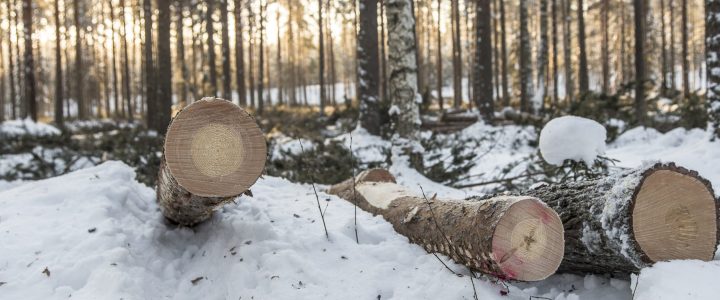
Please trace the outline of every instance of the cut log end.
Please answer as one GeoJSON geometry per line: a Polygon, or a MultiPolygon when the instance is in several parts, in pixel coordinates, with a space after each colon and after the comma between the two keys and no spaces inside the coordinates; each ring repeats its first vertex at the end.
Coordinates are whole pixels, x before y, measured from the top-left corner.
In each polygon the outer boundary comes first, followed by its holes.
{"type": "Polygon", "coordinates": [[[226,100],[211,98],[203,98],[180,111],[170,125],[165,141],[165,158],[167,165],[173,176],[181,186],[194,195],[206,197],[220,197],[237,195],[247,190],[261,176],[266,158],[266,143],[261,131],[252,117],[239,107],[226,100]]]}
{"type": "Polygon", "coordinates": [[[504,274],[511,279],[527,281],[535,281],[544,279],[555,273],[563,259],[564,251],[564,232],[562,222],[555,212],[536,198],[527,198],[515,202],[501,218],[494,232],[492,245],[494,259],[498,264],[504,274]]]}
{"type": "Polygon", "coordinates": [[[645,177],[636,195],[632,215],[632,229],[636,240],[642,251],[651,262],[655,262],[676,259],[688,259],[711,260],[714,256],[717,240],[717,216],[716,201],[709,185],[693,174],[683,169],[670,169],[655,170],[645,177]]]}

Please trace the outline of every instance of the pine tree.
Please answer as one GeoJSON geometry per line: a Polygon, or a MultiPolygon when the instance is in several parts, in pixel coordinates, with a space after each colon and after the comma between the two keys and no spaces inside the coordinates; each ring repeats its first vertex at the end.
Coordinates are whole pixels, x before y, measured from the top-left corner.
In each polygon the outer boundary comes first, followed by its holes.
{"type": "Polygon", "coordinates": [[[234,4],[235,22],[235,49],[236,53],[235,57],[236,67],[236,87],[238,92],[239,102],[239,106],[247,106],[247,99],[245,81],[244,58],[244,53],[242,17],[242,9],[241,0],[235,0],[234,4]]]}
{"type": "Polygon", "coordinates": [[[531,53],[530,38],[528,27],[528,0],[520,0],[519,10],[520,9],[519,15],[520,17],[520,35],[519,33],[520,57],[519,61],[520,69],[520,92],[521,96],[520,103],[520,110],[524,112],[530,112],[531,110],[530,102],[533,96],[532,77],[531,53]]]}
{"type": "Polygon", "coordinates": [[[229,38],[228,15],[228,0],[220,0],[220,10],[221,32],[222,45],[221,46],[221,61],[223,73],[222,76],[222,83],[223,87],[222,98],[229,100],[231,100],[231,83],[230,60],[230,43],[229,38]]]}
{"type": "Polygon", "coordinates": [[[635,82],[635,113],[638,124],[645,125],[646,113],[645,96],[644,92],[645,74],[644,47],[645,49],[645,17],[644,0],[634,0],[633,4],[635,16],[635,71],[636,75],[635,82]]]}
{"type": "Polygon", "coordinates": [[[146,114],[147,112],[146,121],[148,127],[157,131],[161,131],[160,125],[157,121],[158,106],[157,101],[157,90],[155,68],[153,56],[153,35],[152,30],[153,26],[152,17],[152,0],[143,0],[143,15],[145,24],[144,27],[144,50],[145,68],[144,72],[145,80],[145,96],[147,107],[146,114]]]}
{"type": "Polygon", "coordinates": [[[31,0],[23,0],[22,7],[23,14],[24,38],[25,47],[24,52],[24,62],[25,67],[24,71],[25,83],[25,94],[24,101],[26,101],[26,117],[30,117],[34,121],[38,121],[38,106],[36,96],[36,87],[34,61],[32,41],[33,27],[33,19],[32,15],[33,11],[31,0]]]}
{"type": "Polygon", "coordinates": [[[158,96],[157,101],[158,105],[157,118],[157,129],[159,133],[164,134],[170,122],[172,101],[172,67],[170,43],[170,23],[171,19],[170,6],[170,0],[157,0],[158,10],[158,32],[157,36],[158,66],[158,96]]]}
{"type": "Polygon", "coordinates": [[[477,38],[475,39],[476,49],[474,61],[475,65],[474,67],[476,75],[473,82],[474,88],[474,101],[481,113],[486,123],[492,124],[494,111],[492,76],[492,46],[491,39],[492,35],[491,20],[491,11],[490,0],[479,0],[476,6],[476,30],[477,38]]]}
{"type": "Polygon", "coordinates": [[[579,62],[579,74],[578,72],[579,93],[583,94],[589,91],[588,66],[587,60],[586,43],[585,31],[584,14],[584,9],[583,0],[577,0],[577,18],[578,28],[579,62]]]}
{"type": "Polygon", "coordinates": [[[359,19],[358,45],[357,49],[359,88],[358,86],[359,98],[359,115],[360,125],[370,133],[376,135],[380,135],[380,105],[378,97],[379,67],[378,57],[377,4],[377,0],[360,0],[359,19]]]}
{"type": "MultiPolygon", "coordinates": [[[[55,47],[55,88],[54,111],[54,123],[60,127],[64,127],[63,98],[63,81],[61,48],[60,21],[60,17],[59,0],[54,0],[54,7],[55,33],[56,40],[55,47]]],[[[0,120],[5,112],[1,110],[4,109],[4,103],[0,102],[0,106],[3,106],[0,110],[0,120]]],[[[2,60],[2,53],[0,53],[0,60],[2,60]]],[[[0,91],[0,93],[4,93],[4,91],[0,91]]]]}

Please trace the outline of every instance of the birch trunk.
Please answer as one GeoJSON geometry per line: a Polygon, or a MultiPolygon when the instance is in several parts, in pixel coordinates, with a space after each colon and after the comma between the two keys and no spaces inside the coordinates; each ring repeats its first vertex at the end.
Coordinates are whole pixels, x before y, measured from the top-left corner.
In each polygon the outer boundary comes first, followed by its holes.
{"type": "Polygon", "coordinates": [[[706,3],[706,38],[705,43],[706,49],[707,93],[707,100],[711,110],[710,115],[713,122],[713,126],[716,137],[720,137],[720,0],[708,0],[706,3]]]}
{"type": "Polygon", "coordinates": [[[417,102],[417,75],[415,38],[414,31],[414,17],[410,0],[387,0],[385,13],[386,13],[388,28],[389,81],[388,85],[389,91],[389,97],[394,109],[389,112],[392,116],[395,132],[402,138],[414,138],[420,125],[419,106],[417,102]]]}

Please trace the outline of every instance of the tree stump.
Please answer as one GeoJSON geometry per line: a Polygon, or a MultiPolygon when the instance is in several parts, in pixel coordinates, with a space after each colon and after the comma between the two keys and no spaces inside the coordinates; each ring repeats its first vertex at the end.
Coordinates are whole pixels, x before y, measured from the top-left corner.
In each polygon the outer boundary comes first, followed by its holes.
{"type": "Polygon", "coordinates": [[[564,246],[562,224],[557,214],[536,198],[525,196],[502,196],[480,201],[445,200],[427,199],[396,183],[394,178],[387,170],[373,169],[361,173],[353,184],[353,178],[330,188],[328,192],[354,203],[360,208],[371,213],[382,216],[393,225],[394,229],[429,252],[435,252],[444,254],[475,271],[501,278],[528,281],[542,280],[555,273],[562,259],[564,246]]]}
{"type": "Polygon", "coordinates": [[[164,151],[157,182],[157,200],[164,216],[180,225],[189,226],[202,222],[211,216],[214,209],[230,201],[248,190],[260,176],[264,168],[267,152],[264,136],[253,118],[238,106],[226,100],[214,98],[203,98],[180,111],[170,123],[164,145],[164,151]]]}
{"type": "Polygon", "coordinates": [[[688,259],[709,260],[713,259],[718,241],[718,205],[710,183],[696,172],[671,164],[656,164],[647,165],[599,180],[540,186],[523,194],[539,198],[558,212],[564,224],[566,245],[564,259],[558,271],[565,272],[596,273],[623,273],[634,272],[655,262],[676,259],[688,259]]]}

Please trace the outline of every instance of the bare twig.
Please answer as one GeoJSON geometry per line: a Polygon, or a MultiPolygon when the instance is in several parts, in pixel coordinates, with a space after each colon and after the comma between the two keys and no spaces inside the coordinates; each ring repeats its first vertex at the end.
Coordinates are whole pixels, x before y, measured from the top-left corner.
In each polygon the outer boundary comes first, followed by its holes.
{"type": "MultiPolygon", "coordinates": [[[[329,241],[329,234],[327,229],[323,211],[320,204],[319,197],[315,185],[315,180],[311,170],[309,170],[310,173],[311,183],[316,199],[318,209],[320,214],[324,229],[327,240],[329,241]]],[[[305,154],[303,144],[302,146],[302,142],[298,137],[297,139],[300,145],[301,151],[304,155],[305,154]]]]}
{"type": "Polygon", "coordinates": [[[359,244],[359,240],[357,226],[357,207],[356,184],[356,172],[354,160],[352,144],[353,142],[352,133],[350,133],[350,152],[352,169],[353,187],[353,193],[354,215],[354,228],[356,240],[356,243],[359,244]]]}

